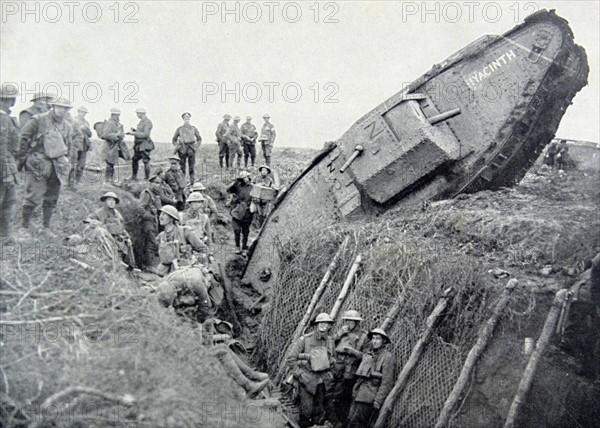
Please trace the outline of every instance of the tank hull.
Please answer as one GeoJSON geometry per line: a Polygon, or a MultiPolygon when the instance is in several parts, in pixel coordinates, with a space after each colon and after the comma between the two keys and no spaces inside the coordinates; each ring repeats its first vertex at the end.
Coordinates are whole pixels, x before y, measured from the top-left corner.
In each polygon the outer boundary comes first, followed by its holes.
{"type": "Polygon", "coordinates": [[[587,84],[588,66],[584,50],[573,42],[573,35],[566,21],[551,12],[540,11],[527,18],[525,22],[501,36],[484,36],[456,53],[362,117],[336,142],[327,144],[303,173],[280,195],[253,248],[242,281],[268,294],[269,282],[277,280],[279,263],[278,248],[289,240],[317,227],[325,227],[345,218],[375,215],[389,209],[430,200],[450,198],[462,193],[509,186],[520,180],[552,138],[566,109],[578,91],[587,84]],[[270,280],[265,281],[264,271],[271,270],[270,280]]]}

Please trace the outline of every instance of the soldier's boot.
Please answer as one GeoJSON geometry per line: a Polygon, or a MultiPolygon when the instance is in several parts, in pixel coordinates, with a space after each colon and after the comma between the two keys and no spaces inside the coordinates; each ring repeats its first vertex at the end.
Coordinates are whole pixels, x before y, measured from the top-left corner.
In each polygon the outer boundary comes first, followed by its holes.
{"type": "Polygon", "coordinates": [[[259,381],[263,381],[269,379],[269,375],[267,373],[259,372],[254,370],[243,361],[239,356],[232,352],[232,357],[237,364],[239,368],[245,376],[252,380],[259,381]]]}
{"type": "Polygon", "coordinates": [[[132,161],[132,175],[131,179],[133,180],[137,180],[139,166],[139,162],[138,161],[134,161],[133,163],[132,161]]]}
{"type": "Polygon", "coordinates": [[[21,228],[25,229],[29,229],[31,220],[35,207],[27,205],[24,205],[22,209],[22,217],[21,228]]]}
{"type": "Polygon", "coordinates": [[[50,207],[43,207],[42,211],[43,227],[47,229],[50,228],[50,222],[53,214],[54,208],[50,207]]]}
{"type": "Polygon", "coordinates": [[[147,162],[148,163],[144,163],[144,169],[145,179],[148,180],[150,176],[151,172],[151,168],[149,163],[147,162]]]}
{"type": "Polygon", "coordinates": [[[269,383],[269,378],[260,382],[254,382],[247,378],[242,372],[233,358],[232,353],[228,348],[224,347],[218,351],[217,356],[231,378],[246,391],[248,397],[251,398],[259,394],[269,383]]]}
{"type": "Polygon", "coordinates": [[[265,156],[265,161],[266,165],[270,167],[271,163],[271,156],[265,156]]]}
{"type": "Polygon", "coordinates": [[[219,165],[222,170],[223,167],[223,157],[219,157],[219,165]]]}

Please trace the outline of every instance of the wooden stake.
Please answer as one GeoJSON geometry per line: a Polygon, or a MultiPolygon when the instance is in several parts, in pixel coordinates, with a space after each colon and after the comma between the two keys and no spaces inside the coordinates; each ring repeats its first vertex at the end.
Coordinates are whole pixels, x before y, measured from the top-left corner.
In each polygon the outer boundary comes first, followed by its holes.
{"type": "Polygon", "coordinates": [[[446,400],[443,408],[438,418],[435,428],[443,428],[447,427],[453,410],[463,394],[468,381],[474,368],[476,363],[487,346],[489,341],[492,337],[497,323],[509,300],[510,295],[518,283],[517,279],[510,279],[506,285],[500,298],[497,303],[491,316],[481,330],[475,344],[471,349],[465,361],[458,379],[455,384],[453,389],[446,400]]]}
{"type": "Polygon", "coordinates": [[[557,292],[547,316],[546,320],[536,346],[523,373],[519,386],[508,413],[505,423],[504,428],[514,428],[516,423],[517,418],[524,402],[531,387],[537,366],[554,332],[555,328],[563,303],[568,296],[568,289],[562,289],[557,292]]]}
{"type": "Polygon", "coordinates": [[[386,318],[385,318],[380,326],[380,328],[387,332],[387,329],[391,324],[397,316],[400,310],[401,306],[404,301],[404,297],[399,297],[395,302],[386,315],[386,318]]]}
{"type": "Polygon", "coordinates": [[[400,393],[404,390],[411,374],[417,364],[427,345],[434,327],[437,321],[445,309],[448,303],[452,288],[448,288],[444,293],[442,297],[426,321],[426,327],[413,349],[409,358],[403,367],[394,386],[383,403],[376,422],[374,428],[383,428],[387,426],[386,422],[400,393]]]}
{"type": "Polygon", "coordinates": [[[356,258],[353,264],[350,269],[342,288],[336,301],[330,313],[331,318],[335,319],[345,299],[348,292],[350,286],[354,280],[357,271],[362,260],[360,253],[356,258]]]}

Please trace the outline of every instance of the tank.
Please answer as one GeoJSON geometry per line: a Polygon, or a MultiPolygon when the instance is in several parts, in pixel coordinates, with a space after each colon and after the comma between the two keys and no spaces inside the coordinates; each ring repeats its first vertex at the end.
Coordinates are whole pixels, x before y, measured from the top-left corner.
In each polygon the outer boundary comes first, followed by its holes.
{"type": "Polygon", "coordinates": [[[435,200],[452,198],[462,193],[510,186],[519,181],[534,163],[545,146],[554,136],[563,115],[578,91],[586,85],[589,70],[584,49],[575,44],[568,22],[551,11],[542,10],[527,17],[524,22],[501,36],[483,36],[444,61],[363,116],[335,142],[328,143],[309,165],[279,196],[251,250],[241,281],[268,295],[271,281],[277,281],[279,265],[278,246],[308,230],[324,227],[344,219],[376,215],[390,209],[435,200]]]}

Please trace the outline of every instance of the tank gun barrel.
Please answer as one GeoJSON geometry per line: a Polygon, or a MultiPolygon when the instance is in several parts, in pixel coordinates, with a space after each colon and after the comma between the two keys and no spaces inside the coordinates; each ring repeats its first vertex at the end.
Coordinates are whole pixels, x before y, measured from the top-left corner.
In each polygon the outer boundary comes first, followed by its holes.
{"type": "Polygon", "coordinates": [[[428,118],[428,122],[432,125],[434,125],[438,123],[446,120],[461,114],[461,110],[460,108],[456,108],[451,110],[450,110],[428,118]]]}
{"type": "Polygon", "coordinates": [[[357,145],[354,151],[350,157],[340,169],[339,168],[340,173],[344,173],[345,171],[358,156],[364,151],[364,147],[361,145],[357,145]]]}

